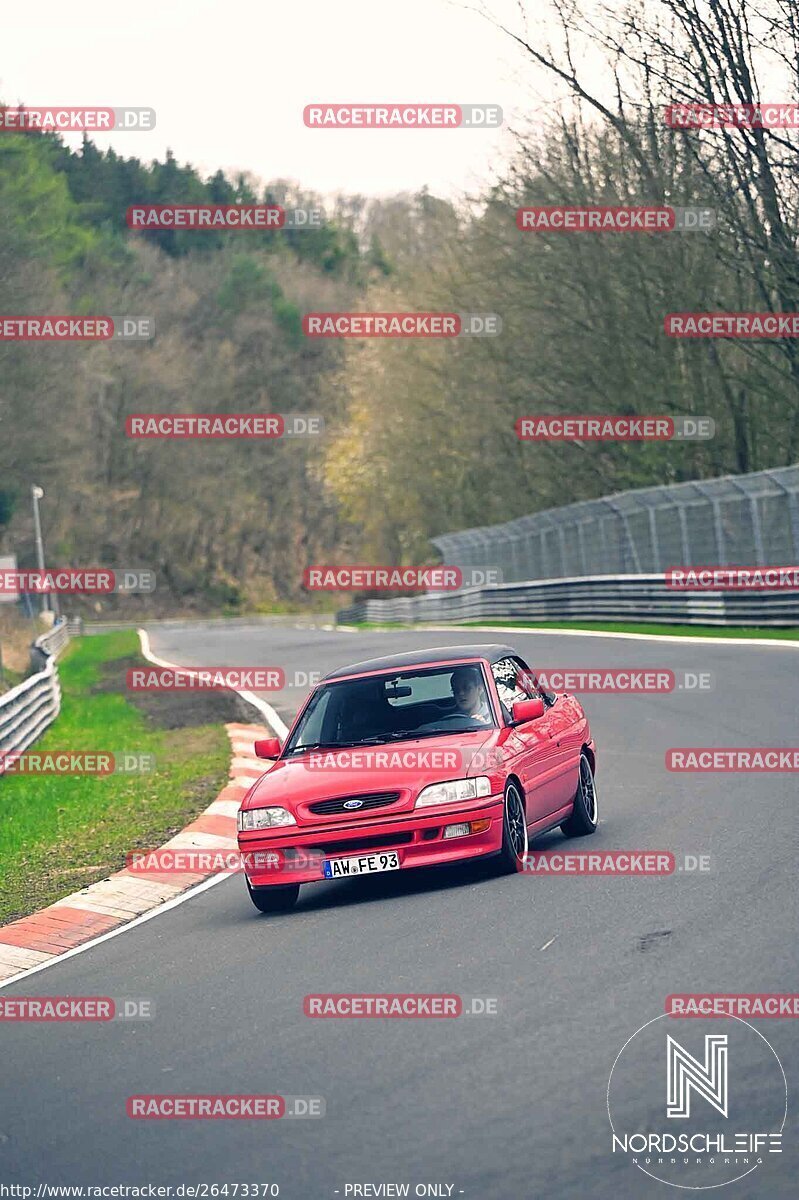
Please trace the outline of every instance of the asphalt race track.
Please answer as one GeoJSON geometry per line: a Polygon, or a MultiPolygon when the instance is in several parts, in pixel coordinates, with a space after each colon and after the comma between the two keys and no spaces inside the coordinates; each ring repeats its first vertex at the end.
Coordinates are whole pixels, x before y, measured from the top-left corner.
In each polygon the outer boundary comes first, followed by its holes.
{"type": "MultiPolygon", "coordinates": [[[[146,1023],[3,1024],[0,1181],[27,1184],[275,1182],[288,1200],[344,1197],[347,1184],[436,1184],[453,1197],[662,1197],[671,1193],[612,1150],[605,1094],[615,1055],[640,1026],[660,1015],[671,992],[788,993],[797,990],[797,897],[794,840],[796,777],[789,774],[671,774],[663,765],[666,748],[682,746],[788,746],[796,745],[798,652],[789,648],[678,643],[509,632],[362,631],[188,624],[151,629],[153,652],[184,665],[264,665],[324,673],[335,666],[404,648],[486,641],[512,642],[534,666],[635,666],[712,673],[713,688],[645,696],[598,695],[583,697],[598,746],[599,831],[568,849],[650,849],[711,856],[711,871],[654,878],[494,876],[483,866],[307,886],[291,915],[261,917],[249,903],[242,878],[233,876],[144,924],[5,989],[8,995],[152,997],[156,1014],[146,1023]],[[125,1115],[129,1094],[206,1092],[323,1096],[327,1114],[321,1119],[262,1121],[133,1121],[125,1115]],[[497,1015],[446,1020],[311,1020],[302,1013],[308,992],[443,993],[497,999],[497,1015]]],[[[794,1104],[790,1105],[783,1151],[724,1194],[733,1197],[796,1197],[797,1132],[794,1104]]],[[[779,1019],[755,1022],[781,1059],[789,1084],[799,1078],[799,1042],[794,1021],[779,1019]]],[[[662,1091],[640,1081],[641,1128],[661,1126],[662,1091]]],[[[301,688],[266,696],[286,721],[296,708],[301,688]]],[[[535,848],[567,846],[559,832],[540,839],[535,848]]],[[[747,1069],[739,1058],[730,1088],[747,1069]]],[[[681,1037],[693,1021],[672,1022],[681,1037]]]]}

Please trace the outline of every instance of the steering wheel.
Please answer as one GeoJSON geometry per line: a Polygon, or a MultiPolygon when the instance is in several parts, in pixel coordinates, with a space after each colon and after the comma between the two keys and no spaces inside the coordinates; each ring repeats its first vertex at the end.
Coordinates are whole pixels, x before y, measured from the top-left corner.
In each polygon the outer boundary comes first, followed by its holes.
{"type": "Polygon", "coordinates": [[[467,714],[456,712],[443,715],[434,721],[420,727],[420,731],[434,729],[446,722],[457,720],[461,721],[465,720],[475,720],[467,714]]]}

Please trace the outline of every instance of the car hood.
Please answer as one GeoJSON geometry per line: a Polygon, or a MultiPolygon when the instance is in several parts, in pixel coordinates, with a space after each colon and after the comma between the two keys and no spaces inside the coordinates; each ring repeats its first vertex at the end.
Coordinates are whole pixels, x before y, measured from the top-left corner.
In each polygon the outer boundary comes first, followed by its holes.
{"type": "MultiPolygon", "coordinates": [[[[328,814],[310,813],[308,806],[324,800],[379,794],[399,793],[388,811],[410,807],[421,789],[437,782],[491,773],[493,760],[489,753],[496,745],[501,730],[492,728],[430,738],[420,738],[327,752],[299,756],[277,761],[254,785],[242,803],[244,809],[273,805],[288,808],[300,823],[311,821],[318,822],[328,814]]],[[[354,811],[353,816],[367,816],[366,812],[354,811]]],[[[343,815],[339,812],[335,818],[340,822],[343,815]]]]}

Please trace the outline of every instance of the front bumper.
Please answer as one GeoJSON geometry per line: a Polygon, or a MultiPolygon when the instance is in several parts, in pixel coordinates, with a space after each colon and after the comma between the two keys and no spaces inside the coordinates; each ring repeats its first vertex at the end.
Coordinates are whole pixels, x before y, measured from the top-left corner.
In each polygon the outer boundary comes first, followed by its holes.
{"type": "Polygon", "coordinates": [[[320,826],[295,826],[273,831],[251,831],[238,833],[239,849],[244,859],[246,876],[253,887],[306,883],[324,880],[322,863],[325,858],[350,857],[390,850],[397,851],[402,869],[435,865],[464,860],[498,852],[502,845],[503,795],[497,795],[462,805],[398,814],[394,817],[330,822],[320,826]],[[449,825],[489,820],[486,831],[444,839],[444,828],[449,825]]]}

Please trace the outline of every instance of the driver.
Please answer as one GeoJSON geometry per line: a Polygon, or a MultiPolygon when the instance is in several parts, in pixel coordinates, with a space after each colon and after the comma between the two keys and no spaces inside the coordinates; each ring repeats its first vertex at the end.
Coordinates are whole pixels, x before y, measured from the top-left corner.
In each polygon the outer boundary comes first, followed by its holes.
{"type": "Polygon", "coordinates": [[[464,715],[481,724],[492,724],[492,717],[489,707],[485,688],[480,671],[476,666],[459,666],[453,672],[451,678],[451,689],[455,700],[456,712],[464,715]]]}

